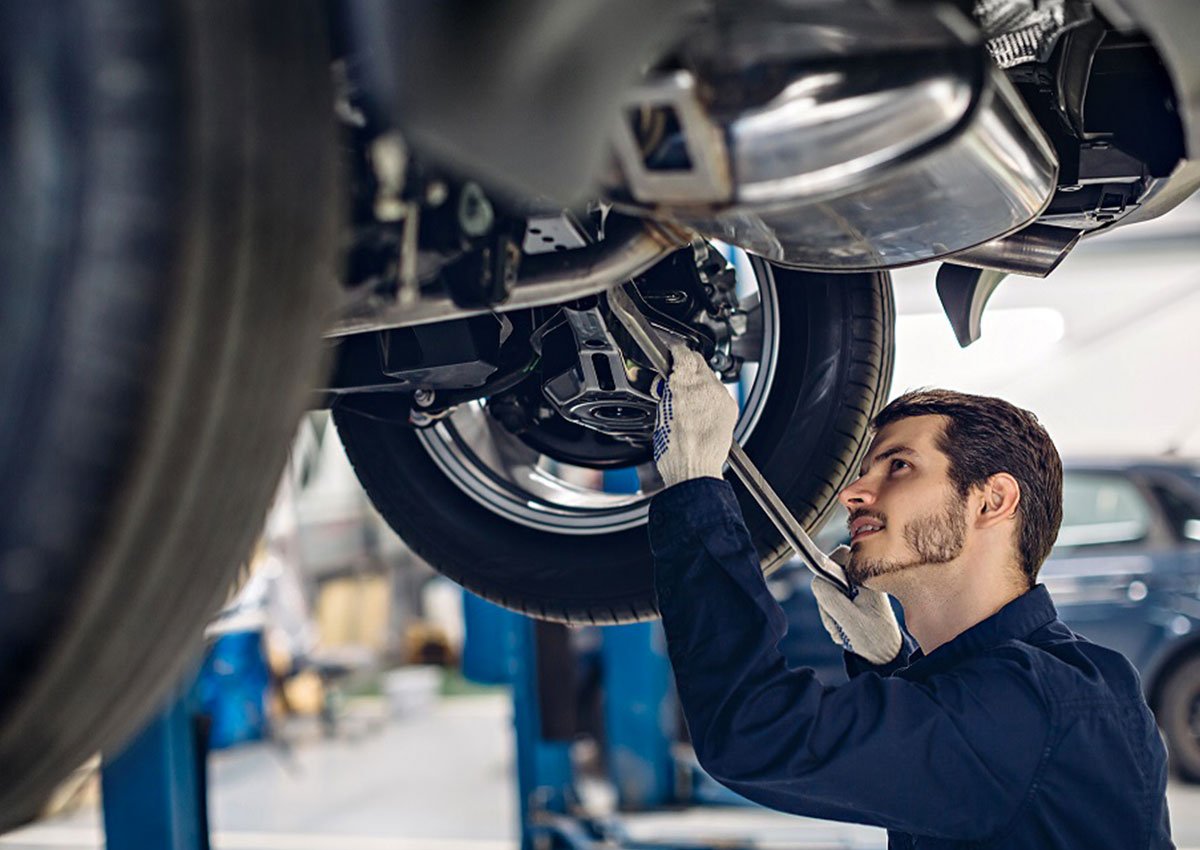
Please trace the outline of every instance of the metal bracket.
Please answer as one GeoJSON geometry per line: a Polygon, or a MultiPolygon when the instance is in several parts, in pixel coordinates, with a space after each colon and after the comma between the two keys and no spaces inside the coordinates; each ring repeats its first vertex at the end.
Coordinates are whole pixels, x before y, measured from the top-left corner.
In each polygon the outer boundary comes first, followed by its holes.
{"type": "Polygon", "coordinates": [[[981,336],[981,316],[987,302],[1001,281],[1007,276],[1007,272],[956,265],[952,263],[943,263],[937,274],[936,287],[939,298],[961,348],[965,348],[981,336]]]}
{"type": "Polygon", "coordinates": [[[620,439],[649,442],[654,424],[657,400],[648,390],[654,376],[635,366],[631,375],[630,366],[607,325],[598,306],[583,309],[561,308],[574,336],[578,352],[579,372],[573,367],[547,383],[543,391],[563,417],[575,423],[620,439]]]}
{"type": "Polygon", "coordinates": [[[697,80],[689,71],[676,71],[656,78],[636,88],[629,96],[613,139],[614,150],[634,198],[642,203],[655,204],[673,203],[698,204],[728,202],[732,197],[733,191],[728,152],[723,131],[711,120],[697,95],[697,80]],[[664,110],[677,122],[686,147],[690,167],[678,169],[653,168],[648,165],[630,122],[629,113],[637,109],[664,110]]]}

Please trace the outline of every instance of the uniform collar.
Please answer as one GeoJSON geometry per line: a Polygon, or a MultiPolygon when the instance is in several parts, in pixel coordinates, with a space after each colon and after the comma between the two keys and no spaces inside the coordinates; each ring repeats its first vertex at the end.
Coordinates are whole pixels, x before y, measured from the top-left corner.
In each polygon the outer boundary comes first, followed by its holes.
{"type": "Polygon", "coordinates": [[[1046,587],[1040,584],[1010,602],[994,614],[971,627],[925,656],[919,648],[915,651],[903,673],[923,678],[949,668],[967,657],[977,655],[1006,641],[1026,639],[1036,631],[1057,619],[1057,612],[1046,587]]]}

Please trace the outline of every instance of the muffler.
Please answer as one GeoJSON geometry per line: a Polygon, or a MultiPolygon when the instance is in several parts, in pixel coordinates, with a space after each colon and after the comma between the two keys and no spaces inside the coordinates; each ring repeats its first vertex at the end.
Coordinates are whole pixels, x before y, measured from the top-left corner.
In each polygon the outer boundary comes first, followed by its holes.
{"type": "Polygon", "coordinates": [[[979,43],[971,43],[968,22],[947,23],[948,9],[899,23],[880,16],[870,28],[858,19],[849,22],[843,40],[837,36],[837,15],[825,22],[752,19],[724,22],[734,28],[723,40],[694,39],[683,68],[650,79],[631,95],[613,143],[619,174],[607,190],[615,205],[640,214],[672,219],[709,237],[727,242],[777,262],[808,269],[846,271],[897,267],[953,254],[1023,228],[1041,214],[1056,188],[1057,155],[1016,91],[979,43]],[[889,26],[912,29],[908,40],[884,39],[889,26]],[[915,44],[898,52],[893,43],[915,44]]]}

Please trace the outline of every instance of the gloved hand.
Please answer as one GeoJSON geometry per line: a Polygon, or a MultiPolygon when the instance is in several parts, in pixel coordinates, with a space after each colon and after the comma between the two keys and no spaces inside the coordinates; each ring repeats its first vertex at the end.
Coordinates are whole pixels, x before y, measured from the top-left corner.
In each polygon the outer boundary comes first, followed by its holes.
{"type": "MultiPolygon", "coordinates": [[[[818,575],[813,575],[812,590],[817,601],[822,622],[836,644],[876,665],[883,665],[895,659],[902,646],[902,636],[887,594],[860,585],[855,600],[848,599],[834,583],[818,575]]],[[[840,545],[828,557],[826,568],[836,575],[841,573],[850,556],[850,548],[840,545]]]]}
{"type": "Polygon", "coordinates": [[[669,381],[657,383],[656,392],[660,397],[653,443],[656,466],[666,486],[701,477],[720,478],[733,438],[733,431],[738,415],[737,403],[700,355],[681,344],[670,345],[673,362],[669,381]]]}

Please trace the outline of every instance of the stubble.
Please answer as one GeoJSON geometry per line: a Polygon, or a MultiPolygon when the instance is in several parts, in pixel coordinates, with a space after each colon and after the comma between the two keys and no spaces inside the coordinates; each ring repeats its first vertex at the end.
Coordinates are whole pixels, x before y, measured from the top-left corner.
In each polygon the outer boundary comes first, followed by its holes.
{"type": "Polygon", "coordinates": [[[952,561],[961,554],[965,544],[966,522],[964,511],[965,497],[952,492],[942,510],[908,522],[903,529],[903,536],[910,550],[910,557],[903,559],[867,558],[852,551],[850,559],[845,569],[848,578],[856,584],[862,584],[872,578],[930,564],[940,564],[952,561]]]}

